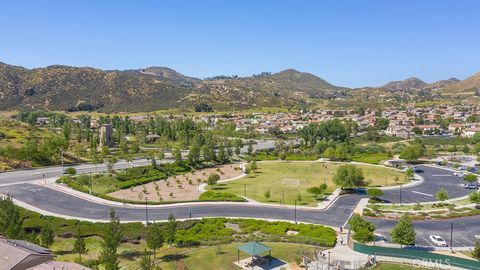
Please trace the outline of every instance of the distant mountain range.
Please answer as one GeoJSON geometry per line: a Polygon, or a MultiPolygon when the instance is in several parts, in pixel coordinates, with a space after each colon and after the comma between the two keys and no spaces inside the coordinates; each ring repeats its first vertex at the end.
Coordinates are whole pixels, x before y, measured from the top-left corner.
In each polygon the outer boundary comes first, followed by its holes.
{"type": "MultiPolygon", "coordinates": [[[[323,99],[329,100],[345,97],[347,93],[352,94],[352,89],[333,85],[314,75],[291,69],[272,74],[267,72],[247,77],[223,76],[201,79],[185,76],[167,67],[152,67],[136,70],[111,70],[107,71],[86,67],[75,67],[55,65],[43,68],[27,69],[22,67],[0,63],[0,110],[31,109],[63,110],[74,111],[93,110],[107,112],[114,112],[150,111],[171,108],[183,108],[192,109],[195,105],[206,103],[217,109],[236,110],[264,106],[307,106],[323,99]]],[[[403,81],[393,81],[378,89],[392,91],[403,89],[412,89],[438,91],[444,94],[455,94],[468,93],[480,88],[480,73],[460,82],[455,78],[428,84],[417,78],[410,78],[403,81]]]]}

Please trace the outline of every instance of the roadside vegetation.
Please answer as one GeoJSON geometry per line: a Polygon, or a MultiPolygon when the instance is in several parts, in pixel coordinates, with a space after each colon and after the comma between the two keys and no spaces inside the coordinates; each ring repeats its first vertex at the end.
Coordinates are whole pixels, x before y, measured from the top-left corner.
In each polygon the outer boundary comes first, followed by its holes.
{"type": "Polygon", "coordinates": [[[171,215],[167,222],[151,224],[147,227],[140,223],[121,223],[116,213],[112,210],[109,223],[95,223],[44,216],[13,205],[12,201],[8,198],[0,201],[0,234],[12,239],[24,239],[51,249],[57,256],[57,260],[74,261],[89,267],[103,266],[108,268],[118,266],[128,269],[138,269],[140,264],[148,257],[162,266],[169,267],[178,263],[184,263],[191,265],[198,262],[200,256],[206,254],[210,256],[212,252],[220,256],[211,259],[213,264],[219,266],[231,257],[238,243],[249,241],[263,241],[274,247],[272,255],[291,263],[297,255],[291,249],[299,249],[312,250],[314,245],[317,250],[334,246],[336,241],[336,232],[332,229],[321,225],[299,224],[294,224],[286,222],[272,222],[244,219],[213,218],[209,219],[178,221],[171,215]],[[190,252],[201,252],[198,255],[190,252]],[[227,258],[222,258],[223,253],[227,258]]]}

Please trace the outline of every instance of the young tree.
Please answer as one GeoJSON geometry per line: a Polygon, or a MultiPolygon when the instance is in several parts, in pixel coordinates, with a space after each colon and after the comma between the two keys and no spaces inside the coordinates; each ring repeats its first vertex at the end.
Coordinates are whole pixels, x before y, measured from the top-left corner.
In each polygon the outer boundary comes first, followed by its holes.
{"type": "Polygon", "coordinates": [[[114,209],[111,209],[110,214],[110,222],[105,225],[105,230],[103,234],[102,250],[99,258],[106,270],[119,270],[118,257],[117,250],[123,238],[123,231],[118,217],[116,214],[114,209]]]}
{"type": "Polygon", "coordinates": [[[147,246],[154,251],[154,259],[156,255],[156,250],[162,246],[163,242],[164,241],[162,232],[160,228],[157,224],[156,225],[155,223],[148,226],[148,229],[146,237],[147,246]]]}
{"type": "Polygon", "coordinates": [[[271,195],[270,188],[269,188],[264,192],[264,196],[267,201],[270,199],[271,195]]]}
{"type": "Polygon", "coordinates": [[[403,214],[400,219],[398,223],[396,225],[392,230],[390,234],[394,243],[397,243],[401,245],[414,245],[415,243],[415,233],[414,228],[411,217],[407,214],[403,214]]]}
{"type": "Polygon", "coordinates": [[[18,208],[14,204],[10,196],[4,199],[0,199],[0,234],[1,234],[9,238],[17,239],[21,239],[23,235],[22,225],[23,223],[23,217],[21,217],[18,208]]]}
{"type": "Polygon", "coordinates": [[[239,156],[241,153],[241,148],[243,147],[243,143],[241,139],[239,138],[238,138],[234,140],[234,145],[235,151],[234,151],[237,156],[239,156]]]}
{"type": "Polygon", "coordinates": [[[216,174],[210,174],[208,178],[207,179],[207,184],[211,186],[212,186],[212,188],[215,186],[220,179],[220,175],[216,174]]]}
{"type": "Polygon", "coordinates": [[[445,188],[441,188],[436,194],[436,198],[443,203],[444,201],[448,199],[448,193],[446,189],[445,188]]]}
{"type": "Polygon", "coordinates": [[[351,218],[348,221],[351,230],[355,232],[354,236],[353,237],[354,239],[360,242],[369,242],[374,240],[374,237],[373,232],[374,232],[376,228],[375,224],[372,223],[365,220],[358,214],[353,214],[351,218]]]}
{"type": "Polygon", "coordinates": [[[141,260],[140,261],[140,269],[143,270],[152,270],[156,269],[154,261],[152,260],[150,255],[148,253],[146,249],[145,250],[144,255],[143,255],[141,260]]]}
{"type": "Polygon", "coordinates": [[[250,155],[253,153],[253,144],[249,143],[251,144],[248,144],[247,150],[247,154],[250,155]]]}
{"type": "Polygon", "coordinates": [[[409,179],[413,178],[414,174],[414,172],[413,168],[410,167],[406,169],[405,172],[405,176],[409,179]]]}
{"type": "Polygon", "coordinates": [[[165,238],[166,242],[170,244],[174,243],[175,239],[175,234],[177,230],[177,222],[173,214],[170,214],[168,218],[168,221],[166,225],[165,226],[164,232],[165,234],[165,238]]]}
{"type": "Polygon", "coordinates": [[[79,257],[79,261],[81,264],[82,258],[82,254],[84,254],[87,252],[86,245],[84,238],[81,237],[80,227],[78,223],[76,228],[75,235],[75,239],[76,237],[73,247],[72,252],[77,253],[79,257]]]}
{"type": "Polygon", "coordinates": [[[201,147],[199,143],[195,141],[190,145],[188,156],[188,161],[190,165],[193,165],[197,164],[200,158],[201,151],[201,147]]]}
{"type": "Polygon", "coordinates": [[[338,167],[335,174],[333,178],[333,182],[338,186],[342,188],[351,188],[365,186],[364,177],[362,170],[354,165],[348,164],[344,165],[342,165],[338,167]]]}
{"type": "Polygon", "coordinates": [[[480,260],[480,239],[477,239],[475,243],[475,244],[474,248],[472,252],[472,256],[477,259],[480,260]]]}
{"type": "Polygon", "coordinates": [[[383,190],[376,188],[369,188],[367,191],[367,195],[371,197],[371,198],[376,201],[377,199],[378,201],[378,197],[380,197],[384,195],[384,194],[383,190]]]}
{"type": "Polygon", "coordinates": [[[471,183],[475,182],[476,180],[477,182],[477,176],[474,174],[468,174],[463,177],[464,181],[471,183]]]}
{"type": "Polygon", "coordinates": [[[180,148],[177,147],[173,149],[172,154],[174,158],[174,163],[177,165],[181,165],[183,163],[182,158],[181,152],[180,148]]]}
{"type": "Polygon", "coordinates": [[[38,234],[38,239],[41,246],[46,247],[50,246],[54,241],[54,231],[50,228],[49,223],[50,222],[46,222],[43,226],[39,235],[38,234]]]}

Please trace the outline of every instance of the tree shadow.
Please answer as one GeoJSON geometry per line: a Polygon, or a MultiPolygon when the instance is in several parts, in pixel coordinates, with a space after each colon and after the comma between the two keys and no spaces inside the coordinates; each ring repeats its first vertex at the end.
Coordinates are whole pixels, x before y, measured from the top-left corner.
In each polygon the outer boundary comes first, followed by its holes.
{"type": "Polygon", "coordinates": [[[184,254],[172,254],[168,255],[165,255],[159,258],[161,259],[161,260],[166,262],[177,261],[187,258],[188,256],[184,254]]]}

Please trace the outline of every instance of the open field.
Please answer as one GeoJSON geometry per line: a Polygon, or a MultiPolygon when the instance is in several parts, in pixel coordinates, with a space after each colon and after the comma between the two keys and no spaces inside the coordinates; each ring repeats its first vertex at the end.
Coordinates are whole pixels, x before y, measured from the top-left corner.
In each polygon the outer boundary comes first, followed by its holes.
{"type": "MultiPolygon", "coordinates": [[[[238,243],[234,243],[216,247],[211,247],[197,250],[182,254],[182,249],[169,251],[162,254],[164,260],[160,259],[159,265],[163,270],[186,269],[199,269],[222,270],[235,270],[240,268],[233,264],[237,259],[237,248],[242,244],[238,243]],[[172,254],[172,251],[175,251],[179,255],[172,254]]],[[[266,242],[264,243],[272,248],[272,257],[286,262],[293,267],[296,266],[295,259],[302,250],[306,253],[312,253],[316,248],[312,246],[286,243],[273,243],[266,242]]],[[[247,254],[240,252],[240,259],[244,259],[248,257],[247,254]]]]}
{"type": "MultiPolygon", "coordinates": [[[[308,188],[325,183],[329,186],[327,192],[331,192],[337,188],[332,182],[332,178],[340,164],[336,163],[302,162],[265,162],[263,163],[258,163],[258,170],[247,177],[233,181],[219,184],[217,189],[243,196],[246,189],[246,196],[260,202],[280,203],[283,191],[286,204],[293,204],[298,195],[301,195],[302,199],[299,204],[315,206],[317,202],[313,196],[307,192],[308,188]],[[263,194],[268,190],[270,190],[271,197],[267,200],[263,194]]],[[[406,182],[402,172],[388,168],[364,165],[356,165],[362,169],[366,180],[371,181],[371,186],[399,185],[406,182]],[[399,181],[395,182],[397,176],[399,181]]]]}

